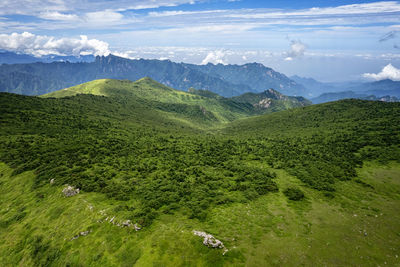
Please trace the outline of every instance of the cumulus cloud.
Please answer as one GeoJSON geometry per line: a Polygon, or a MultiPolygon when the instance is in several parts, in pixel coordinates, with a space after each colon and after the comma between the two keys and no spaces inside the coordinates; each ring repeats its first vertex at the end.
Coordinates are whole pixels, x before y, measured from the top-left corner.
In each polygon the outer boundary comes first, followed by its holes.
{"type": "Polygon", "coordinates": [[[290,47],[290,51],[285,53],[286,58],[285,59],[286,61],[290,61],[297,57],[300,57],[304,55],[306,48],[307,48],[305,44],[304,44],[299,40],[292,40],[291,43],[290,47]]]}
{"type": "Polygon", "coordinates": [[[209,63],[218,64],[222,64],[226,65],[227,64],[226,59],[226,54],[224,51],[220,50],[215,50],[217,51],[210,51],[200,64],[205,65],[209,63]]]}
{"type": "Polygon", "coordinates": [[[400,81],[400,69],[398,69],[391,64],[389,64],[383,68],[382,71],[376,74],[372,73],[367,73],[363,74],[363,77],[379,81],[379,80],[383,80],[388,79],[395,81],[400,81]]]}
{"type": "Polygon", "coordinates": [[[71,55],[76,56],[93,54],[94,55],[108,55],[110,52],[108,43],[94,39],[88,39],[86,35],[81,35],[80,39],[72,38],[62,38],[58,39],[48,36],[37,35],[27,32],[22,32],[24,33],[0,34],[0,49],[16,52],[31,54],[35,56],[41,56],[53,54],[58,55],[71,55]]]}

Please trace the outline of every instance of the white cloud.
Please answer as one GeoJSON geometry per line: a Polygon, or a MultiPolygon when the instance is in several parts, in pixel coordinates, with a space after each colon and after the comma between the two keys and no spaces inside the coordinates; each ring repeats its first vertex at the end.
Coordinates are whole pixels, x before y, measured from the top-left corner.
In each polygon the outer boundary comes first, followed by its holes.
{"type": "Polygon", "coordinates": [[[68,10],[63,0],[2,0],[0,3],[0,14],[7,14],[5,15],[11,14],[32,15],[36,15],[42,13],[44,9],[46,12],[59,11],[64,11],[68,10]]]}
{"type": "Polygon", "coordinates": [[[292,40],[291,43],[290,47],[290,51],[285,53],[286,58],[284,59],[287,61],[292,61],[294,58],[303,56],[305,52],[306,48],[306,45],[304,44],[299,40],[292,40]]]}
{"type": "Polygon", "coordinates": [[[363,77],[379,81],[379,80],[383,80],[388,79],[395,81],[400,81],[400,69],[398,69],[391,64],[387,64],[382,70],[382,71],[376,74],[372,73],[367,73],[363,74],[363,77]]]}
{"type": "Polygon", "coordinates": [[[46,11],[47,12],[40,13],[39,17],[43,19],[51,20],[70,21],[74,21],[78,20],[78,16],[74,14],[64,14],[57,11],[52,12],[46,11]]]}
{"type": "Polygon", "coordinates": [[[56,11],[60,12],[79,13],[95,12],[107,10],[120,11],[131,10],[129,9],[135,10],[165,7],[178,6],[182,4],[192,4],[198,1],[188,0],[134,0],[136,1],[128,0],[115,0],[111,1],[107,0],[96,0],[98,1],[84,0],[79,1],[75,0],[2,0],[0,3],[0,14],[12,15],[13,14],[18,14],[36,16],[45,11],[50,12],[56,11]]]}
{"type": "Polygon", "coordinates": [[[320,8],[316,7],[312,8],[294,11],[279,11],[272,9],[262,11],[262,10],[249,9],[247,12],[228,15],[231,17],[240,18],[262,19],[263,18],[281,18],[297,16],[301,17],[303,16],[307,17],[339,15],[355,15],[385,13],[389,13],[400,12],[400,4],[396,1],[382,1],[384,2],[367,3],[359,4],[345,5],[334,7],[320,8]]]}
{"type": "Polygon", "coordinates": [[[19,34],[18,33],[6,34],[0,34],[0,48],[5,50],[30,54],[37,56],[41,56],[53,54],[60,55],[73,55],[75,56],[92,54],[95,55],[108,55],[110,52],[108,43],[94,39],[88,39],[86,35],[81,35],[80,39],[72,38],[65,38],[55,39],[54,37],[37,35],[27,32],[19,34]]]}
{"type": "Polygon", "coordinates": [[[108,10],[104,10],[106,11],[90,12],[85,14],[85,21],[91,24],[100,25],[106,25],[111,23],[119,22],[123,19],[123,15],[117,12],[112,11],[108,10]]]}
{"type": "Polygon", "coordinates": [[[226,53],[224,51],[220,50],[215,50],[217,51],[210,51],[200,64],[205,65],[209,63],[218,64],[222,64],[226,65],[227,64],[225,56],[226,56],[226,53]]]}

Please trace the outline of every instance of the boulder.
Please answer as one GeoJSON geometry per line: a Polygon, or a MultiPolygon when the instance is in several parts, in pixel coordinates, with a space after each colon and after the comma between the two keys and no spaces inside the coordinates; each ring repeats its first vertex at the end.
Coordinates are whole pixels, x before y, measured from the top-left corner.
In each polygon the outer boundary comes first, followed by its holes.
{"type": "Polygon", "coordinates": [[[74,188],[76,187],[70,186],[69,185],[63,189],[62,192],[63,193],[65,197],[71,197],[77,194],[79,194],[79,188],[74,188]]]}

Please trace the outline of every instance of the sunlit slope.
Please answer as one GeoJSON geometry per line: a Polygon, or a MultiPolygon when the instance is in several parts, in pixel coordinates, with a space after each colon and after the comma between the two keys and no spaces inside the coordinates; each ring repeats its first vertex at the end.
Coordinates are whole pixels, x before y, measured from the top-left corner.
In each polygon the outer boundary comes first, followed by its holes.
{"type": "Polygon", "coordinates": [[[82,192],[74,197],[66,198],[61,193],[63,187],[47,184],[39,189],[34,187],[35,175],[33,171],[11,176],[12,169],[0,163],[0,259],[3,266],[152,266],[156,264],[166,266],[296,266],[300,265],[311,266],[323,265],[330,266],[363,266],[378,265],[396,266],[400,264],[399,259],[400,204],[398,196],[400,192],[400,167],[397,163],[386,166],[372,164],[358,170],[358,174],[363,183],[351,182],[340,182],[335,199],[324,197],[322,193],[304,187],[298,180],[279,170],[277,180],[280,187],[297,186],[303,189],[307,198],[301,202],[289,201],[280,191],[250,202],[221,206],[210,211],[207,220],[200,222],[195,219],[190,219],[180,213],[161,215],[152,225],[137,232],[132,229],[111,224],[104,220],[111,216],[118,222],[133,218],[130,209],[135,206],[135,202],[110,200],[103,194],[82,192]],[[202,244],[202,239],[193,235],[192,230],[202,230],[212,234],[223,242],[228,250],[224,255],[222,250],[208,248],[202,244]],[[89,232],[86,236],[75,237],[85,230],[89,232]]]}
{"type": "Polygon", "coordinates": [[[134,99],[168,112],[169,111],[173,112],[177,110],[185,108],[192,109],[194,108],[209,116],[211,121],[213,116],[217,122],[228,122],[238,118],[246,117],[255,113],[252,106],[247,103],[237,103],[222,97],[218,98],[213,98],[202,96],[188,92],[176,90],[161,84],[147,77],[134,82],[127,80],[121,80],[105,79],[97,80],[61,90],[44,95],[43,97],[57,97],[57,98],[82,94],[86,94],[101,95],[109,97],[123,98],[127,101],[134,99]],[[190,107],[184,107],[185,105],[190,107]]]}

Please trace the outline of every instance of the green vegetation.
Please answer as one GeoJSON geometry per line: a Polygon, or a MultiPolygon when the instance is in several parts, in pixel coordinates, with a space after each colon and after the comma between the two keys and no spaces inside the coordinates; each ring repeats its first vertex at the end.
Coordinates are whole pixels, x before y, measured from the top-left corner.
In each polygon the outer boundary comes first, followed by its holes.
{"type": "Polygon", "coordinates": [[[288,197],[288,199],[296,201],[302,200],[304,198],[304,194],[300,189],[291,187],[286,189],[285,189],[283,193],[288,197]]]}
{"type": "Polygon", "coordinates": [[[195,265],[199,266],[324,265],[398,265],[400,235],[399,199],[400,189],[400,104],[350,100],[305,107],[264,115],[246,118],[257,113],[251,103],[241,103],[205,92],[179,92],[146,78],[133,83],[128,81],[100,80],[70,88],[40,98],[0,93],[0,156],[0,203],[0,232],[0,258],[6,265],[43,266],[84,266],[91,265],[114,266],[195,265]],[[228,252],[203,246],[201,240],[192,234],[192,230],[204,230],[224,242],[228,252]],[[138,232],[109,223],[104,219],[113,217],[119,223],[128,219],[144,228],[138,232]],[[60,193],[66,184],[81,188],[81,193],[68,199],[60,193]],[[78,236],[83,231],[90,231],[84,236],[78,236]]]}

